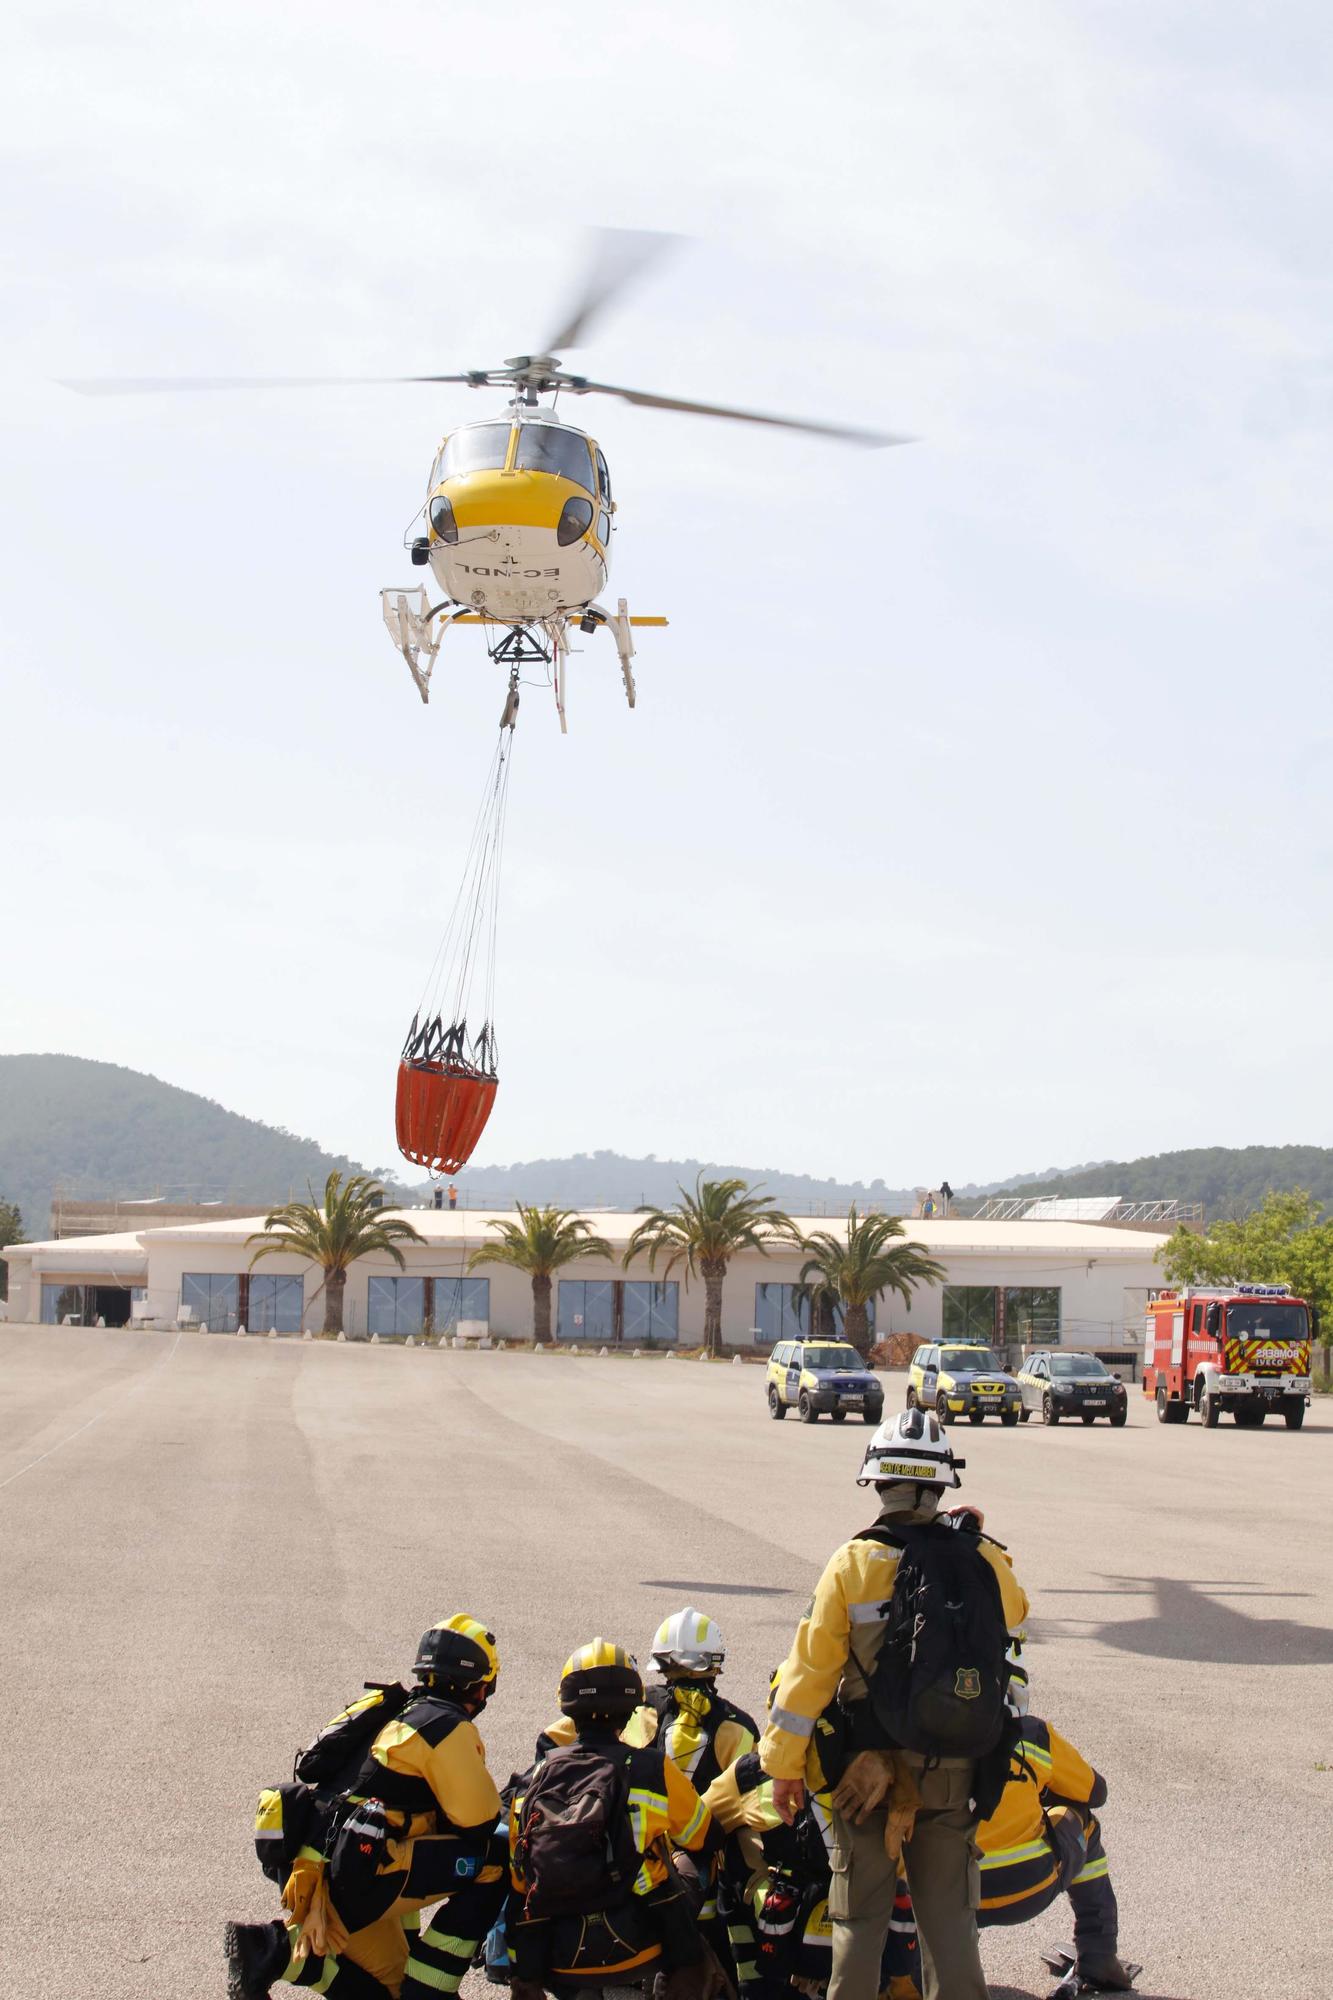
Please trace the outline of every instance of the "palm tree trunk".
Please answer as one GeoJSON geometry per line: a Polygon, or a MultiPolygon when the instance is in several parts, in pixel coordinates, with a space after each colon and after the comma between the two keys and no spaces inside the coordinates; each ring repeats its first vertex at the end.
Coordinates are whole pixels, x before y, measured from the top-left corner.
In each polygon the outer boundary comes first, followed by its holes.
{"type": "Polygon", "coordinates": [[[534,1337],[536,1344],[540,1346],[549,1344],[551,1339],[551,1305],[552,1281],[549,1274],[536,1274],[532,1279],[534,1322],[534,1337]]]}
{"type": "Polygon", "coordinates": [[[845,1333],[848,1340],[863,1358],[868,1358],[870,1349],[868,1310],[865,1302],[845,1304],[845,1333]]]}
{"type": "Polygon", "coordinates": [[[700,1260],[705,1288],[704,1352],[712,1359],[719,1354],[722,1342],[722,1305],[723,1283],[727,1267],[726,1259],[719,1257],[706,1257],[700,1260]]]}
{"type": "Polygon", "coordinates": [[[325,1277],[325,1309],[322,1333],[325,1338],[335,1336],[344,1330],[344,1304],[347,1275],[345,1271],[328,1271],[325,1277]]]}

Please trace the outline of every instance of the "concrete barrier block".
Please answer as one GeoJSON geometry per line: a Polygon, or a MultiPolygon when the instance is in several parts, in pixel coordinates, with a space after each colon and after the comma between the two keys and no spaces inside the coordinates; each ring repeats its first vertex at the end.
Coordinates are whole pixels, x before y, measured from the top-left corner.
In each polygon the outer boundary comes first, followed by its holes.
{"type": "Polygon", "coordinates": [[[242,1323],[237,1327],[237,1338],[243,1338],[247,1337],[247,1327],[242,1323]]]}
{"type": "Polygon", "coordinates": [[[303,1330],[302,1337],[303,1341],[312,1341],[314,1337],[312,1330],[308,1329],[303,1330]]]}

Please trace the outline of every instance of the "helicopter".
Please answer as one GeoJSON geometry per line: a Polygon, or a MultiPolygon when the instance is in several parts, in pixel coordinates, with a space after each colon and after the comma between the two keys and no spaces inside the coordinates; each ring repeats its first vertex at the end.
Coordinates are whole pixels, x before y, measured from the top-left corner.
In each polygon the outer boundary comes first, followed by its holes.
{"type": "Polygon", "coordinates": [[[330,386],[342,383],[414,383],[508,390],[504,413],[461,426],[446,434],[431,465],[426,499],[403,539],[413,566],[427,569],[444,595],[433,604],[424,586],[381,590],[382,617],[424,704],[443,639],[455,626],[483,626],[490,658],[510,670],[502,728],[514,723],[522,667],[539,664],[549,671],[562,733],[567,731],[566,701],[571,632],[608,631],[616,647],[628,706],[636,706],[633,631],[668,624],[665,616],[630,616],[624,597],[611,612],[601,600],[608,580],[617,509],[605,454],[593,437],[555,413],[559,397],[610,396],[631,405],[777,428],[870,447],[910,442],[906,436],[667,396],[588,379],[565,368],[559,350],[580,346],[595,316],[679,239],[657,232],[606,229],[594,232],[594,253],[577,297],[542,352],[512,357],[498,366],[430,376],[134,379],[68,381],[66,387],[93,394],[186,390],[330,386]]]}

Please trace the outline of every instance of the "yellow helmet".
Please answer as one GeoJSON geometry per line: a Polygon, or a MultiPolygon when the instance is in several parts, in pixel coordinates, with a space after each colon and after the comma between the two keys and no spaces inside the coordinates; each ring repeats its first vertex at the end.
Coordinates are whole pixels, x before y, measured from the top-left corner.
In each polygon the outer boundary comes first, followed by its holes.
{"type": "Polygon", "coordinates": [[[413,1669],[417,1677],[466,1689],[491,1691],[497,1678],[500,1663],[495,1635],[477,1620],[465,1613],[455,1613],[436,1624],[422,1635],[413,1669]]]}
{"type": "Polygon", "coordinates": [[[562,1672],[559,1694],[560,1706],[565,1714],[578,1718],[606,1717],[624,1719],[643,1701],[643,1684],[634,1658],[623,1647],[598,1636],[571,1655],[562,1672]]]}

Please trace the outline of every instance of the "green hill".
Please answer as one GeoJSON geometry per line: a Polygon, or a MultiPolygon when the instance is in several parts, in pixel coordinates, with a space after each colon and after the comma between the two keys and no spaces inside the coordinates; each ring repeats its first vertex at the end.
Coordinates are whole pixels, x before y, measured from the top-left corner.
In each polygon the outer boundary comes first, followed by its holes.
{"type": "Polygon", "coordinates": [[[1302,1187],[1333,1209],[1333,1149],[1318,1146],[1286,1145],[1200,1148],[1156,1154],[1128,1162],[1106,1162],[1034,1178],[1024,1177],[994,1192],[1028,1195],[1119,1195],[1129,1200],[1166,1196],[1203,1203],[1209,1219],[1243,1215],[1258,1205],[1269,1190],[1302,1187]]]}
{"type": "Polygon", "coordinates": [[[354,1162],[325,1150],[316,1142],[231,1112],[211,1100],[119,1065],[56,1054],[0,1055],[0,1198],[19,1204],[26,1235],[32,1240],[47,1234],[52,1193],[58,1182],[77,1195],[162,1196],[185,1200],[267,1201],[303,1193],[309,1180],[318,1184],[332,1168],[356,1171],[354,1162]]]}
{"type": "MultiPolygon", "coordinates": [[[[356,1163],[305,1138],[231,1112],[210,1100],[122,1066],[67,1055],[0,1055],[0,1199],[18,1203],[29,1238],[46,1234],[52,1192],[59,1181],[71,1194],[266,1203],[319,1183],[330,1170],[358,1171],[356,1163]]],[[[805,1215],[844,1212],[849,1201],[911,1213],[914,1192],[882,1181],[841,1181],[740,1164],[627,1156],[605,1151],[469,1169],[456,1176],[465,1201],[507,1204],[520,1197],[574,1208],[670,1202],[678,1185],[691,1186],[700,1173],[761,1184],[782,1205],[805,1215]]],[[[1307,1187],[1333,1210],[1333,1148],[1295,1146],[1206,1148],[1017,1176],[1002,1184],[954,1183],[960,1213],[988,1193],[1112,1194],[1203,1201],[1210,1216],[1246,1212],[1271,1188],[1307,1187]]]]}

